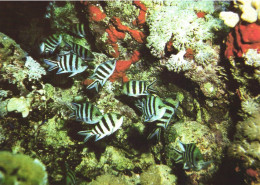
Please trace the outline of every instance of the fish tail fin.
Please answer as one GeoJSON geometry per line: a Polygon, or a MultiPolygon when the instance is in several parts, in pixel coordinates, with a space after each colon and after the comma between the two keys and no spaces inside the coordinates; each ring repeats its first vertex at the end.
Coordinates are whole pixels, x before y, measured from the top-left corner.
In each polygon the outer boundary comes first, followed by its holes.
{"type": "Polygon", "coordinates": [[[58,68],[57,62],[56,61],[52,61],[50,60],[44,59],[44,61],[48,66],[49,64],[49,68],[48,71],[51,71],[57,68],[58,68]]]}
{"type": "Polygon", "coordinates": [[[178,155],[179,156],[175,159],[174,160],[175,163],[179,163],[183,161],[182,153],[184,153],[174,148],[173,149],[178,155]]]}
{"type": "Polygon", "coordinates": [[[147,91],[152,93],[156,93],[157,91],[151,86],[158,80],[155,80],[147,86],[147,91]]]}
{"type": "Polygon", "coordinates": [[[88,141],[90,137],[94,136],[94,135],[91,130],[88,130],[84,131],[79,131],[78,134],[81,135],[86,136],[84,139],[84,143],[88,141]]]}
{"type": "Polygon", "coordinates": [[[148,136],[147,139],[150,139],[154,137],[155,135],[159,141],[160,138],[161,128],[157,128],[151,132],[148,136]]]}
{"type": "Polygon", "coordinates": [[[96,80],[93,82],[88,86],[87,85],[87,89],[91,89],[95,87],[97,92],[98,92],[98,88],[99,82],[96,80]]]}

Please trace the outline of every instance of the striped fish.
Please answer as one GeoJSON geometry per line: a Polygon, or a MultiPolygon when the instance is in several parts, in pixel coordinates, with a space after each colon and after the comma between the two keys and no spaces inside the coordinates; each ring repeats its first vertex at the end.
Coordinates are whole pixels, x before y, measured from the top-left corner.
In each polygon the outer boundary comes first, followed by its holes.
{"type": "Polygon", "coordinates": [[[69,44],[70,43],[66,43],[67,46],[72,49],[73,53],[79,56],[84,60],[88,60],[89,61],[94,59],[94,54],[93,56],[92,52],[80,45],[75,43],[69,44]]]}
{"type": "Polygon", "coordinates": [[[125,83],[124,82],[123,89],[123,93],[129,96],[133,96],[135,97],[143,95],[149,95],[150,91],[151,92],[155,93],[156,92],[151,86],[157,81],[155,81],[150,84],[146,84],[148,83],[146,81],[142,81],[132,80],[133,81],[129,81],[125,83]]]}
{"type": "Polygon", "coordinates": [[[53,61],[45,59],[44,60],[45,63],[50,66],[48,70],[49,71],[51,71],[57,68],[59,69],[56,74],[67,73],[73,73],[69,76],[71,77],[86,70],[87,68],[87,66],[82,66],[83,62],[83,60],[79,57],[76,55],[72,54],[68,54],[66,55],[62,55],[59,60],[60,61],[53,61]]]}
{"type": "Polygon", "coordinates": [[[162,118],[165,113],[166,109],[164,104],[160,97],[152,95],[147,95],[147,96],[140,101],[140,100],[137,102],[137,106],[142,112],[144,119],[145,119],[144,122],[151,122],[156,121],[162,118]]]}
{"type": "Polygon", "coordinates": [[[211,162],[212,161],[205,162],[203,159],[203,157],[200,151],[196,146],[195,143],[185,144],[184,144],[179,141],[179,146],[181,150],[173,149],[177,152],[178,156],[175,162],[178,163],[182,162],[184,165],[183,164],[183,169],[190,169],[201,170],[202,168],[206,168],[211,162]]]}
{"type": "Polygon", "coordinates": [[[76,120],[78,121],[82,121],[88,124],[94,124],[98,122],[99,122],[102,117],[102,114],[97,107],[92,104],[88,102],[86,103],[79,104],[75,103],[72,103],[73,109],[75,111],[74,115],[76,116],[76,120]]]}
{"type": "Polygon", "coordinates": [[[79,24],[74,24],[71,29],[73,31],[71,32],[79,36],[79,37],[83,37],[82,38],[86,36],[86,32],[85,25],[83,24],[77,23],[79,24]]]}
{"type": "Polygon", "coordinates": [[[112,113],[106,113],[108,114],[104,114],[102,118],[98,123],[92,130],[82,131],[78,132],[78,134],[86,136],[84,140],[84,142],[86,142],[88,141],[90,137],[95,136],[95,141],[97,141],[105,137],[106,136],[110,135],[120,128],[123,122],[123,116],[119,116],[118,114],[112,113]]]}
{"type": "Polygon", "coordinates": [[[98,92],[98,85],[101,84],[99,85],[103,86],[107,80],[113,73],[115,69],[116,65],[116,60],[109,60],[103,63],[98,66],[97,67],[94,71],[94,73],[90,78],[95,80],[88,86],[87,85],[87,89],[91,89],[95,87],[97,92],[98,92]]]}
{"type": "Polygon", "coordinates": [[[167,128],[175,112],[179,105],[179,101],[178,100],[176,101],[171,100],[173,99],[169,99],[165,101],[164,102],[165,112],[161,118],[157,120],[163,123],[157,123],[157,126],[163,127],[165,129],[167,128]]]}
{"type": "Polygon", "coordinates": [[[46,54],[52,54],[55,50],[61,43],[62,39],[62,36],[58,34],[54,34],[50,36],[45,40],[45,41],[40,44],[40,53],[43,54],[43,53],[46,54]]]}

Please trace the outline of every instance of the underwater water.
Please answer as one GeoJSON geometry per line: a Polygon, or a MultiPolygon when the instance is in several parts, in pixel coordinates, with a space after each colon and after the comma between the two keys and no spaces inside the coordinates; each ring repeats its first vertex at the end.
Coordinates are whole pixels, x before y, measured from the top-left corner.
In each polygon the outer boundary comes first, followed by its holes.
{"type": "Polygon", "coordinates": [[[20,184],[25,185],[70,185],[74,184],[107,185],[152,185],[201,185],[260,184],[259,172],[260,168],[260,49],[259,0],[241,1],[217,1],[146,0],[142,1],[44,1],[0,2],[0,185],[20,184]]]}

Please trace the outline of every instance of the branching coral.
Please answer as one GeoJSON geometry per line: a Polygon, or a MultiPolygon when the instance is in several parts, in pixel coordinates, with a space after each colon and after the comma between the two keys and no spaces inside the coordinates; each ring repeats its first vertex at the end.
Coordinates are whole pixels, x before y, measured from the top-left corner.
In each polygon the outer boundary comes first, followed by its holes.
{"type": "MultiPolygon", "coordinates": [[[[214,37],[212,30],[216,30],[221,27],[220,20],[214,19],[211,14],[214,10],[213,6],[213,2],[208,1],[202,6],[201,2],[187,1],[178,1],[172,2],[170,1],[171,6],[156,6],[152,8],[148,9],[149,15],[147,18],[147,23],[149,27],[150,34],[147,38],[147,42],[146,46],[150,49],[152,54],[160,59],[164,54],[164,50],[168,41],[172,40],[173,47],[179,51],[187,48],[191,48],[195,51],[195,58],[196,56],[196,52],[203,51],[206,56],[208,51],[203,49],[201,43],[206,46],[205,41],[210,40],[214,37]],[[203,12],[208,13],[203,19],[197,16],[196,12],[203,12]]],[[[201,61],[198,58],[198,62],[204,63],[205,60],[201,61]]]]}
{"type": "Polygon", "coordinates": [[[188,70],[192,68],[192,65],[194,61],[189,61],[184,59],[184,56],[186,52],[187,51],[184,50],[180,51],[177,55],[173,55],[173,53],[168,60],[166,64],[166,66],[168,69],[168,70],[177,72],[184,71],[188,70]]]}

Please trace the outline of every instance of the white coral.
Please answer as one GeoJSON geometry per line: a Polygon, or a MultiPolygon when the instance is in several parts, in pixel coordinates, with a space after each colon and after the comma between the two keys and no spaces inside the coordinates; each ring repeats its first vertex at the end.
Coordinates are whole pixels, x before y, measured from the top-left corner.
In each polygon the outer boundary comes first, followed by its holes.
{"type": "Polygon", "coordinates": [[[256,67],[260,67],[260,55],[257,51],[256,49],[248,49],[248,50],[245,55],[244,53],[243,56],[245,59],[245,64],[248,65],[256,67]]]}
{"type": "Polygon", "coordinates": [[[184,56],[186,52],[185,50],[181,50],[177,55],[171,55],[168,61],[167,62],[166,66],[168,69],[168,70],[172,71],[172,70],[176,72],[184,71],[188,70],[192,68],[192,64],[194,63],[193,59],[192,61],[188,61],[184,59],[184,56]]]}
{"type": "Polygon", "coordinates": [[[180,51],[186,48],[190,48],[194,51],[195,55],[195,62],[201,64],[205,64],[212,62],[212,59],[215,60],[216,53],[212,47],[210,44],[215,35],[213,31],[215,30],[219,30],[223,25],[220,19],[216,19],[211,15],[214,11],[213,1],[167,1],[168,6],[163,6],[155,4],[148,9],[149,13],[147,17],[147,23],[149,27],[150,34],[147,38],[147,43],[146,45],[150,50],[153,56],[160,58],[164,57],[165,55],[164,51],[166,46],[166,43],[172,39],[173,44],[174,48],[180,51]],[[207,13],[204,18],[198,18],[196,13],[200,11],[207,13]]]}
{"type": "Polygon", "coordinates": [[[33,60],[33,58],[29,56],[28,55],[26,62],[25,61],[25,66],[28,70],[24,72],[28,74],[29,79],[33,79],[38,80],[42,77],[41,76],[46,74],[46,72],[44,68],[40,66],[40,65],[37,61],[33,60]]]}

